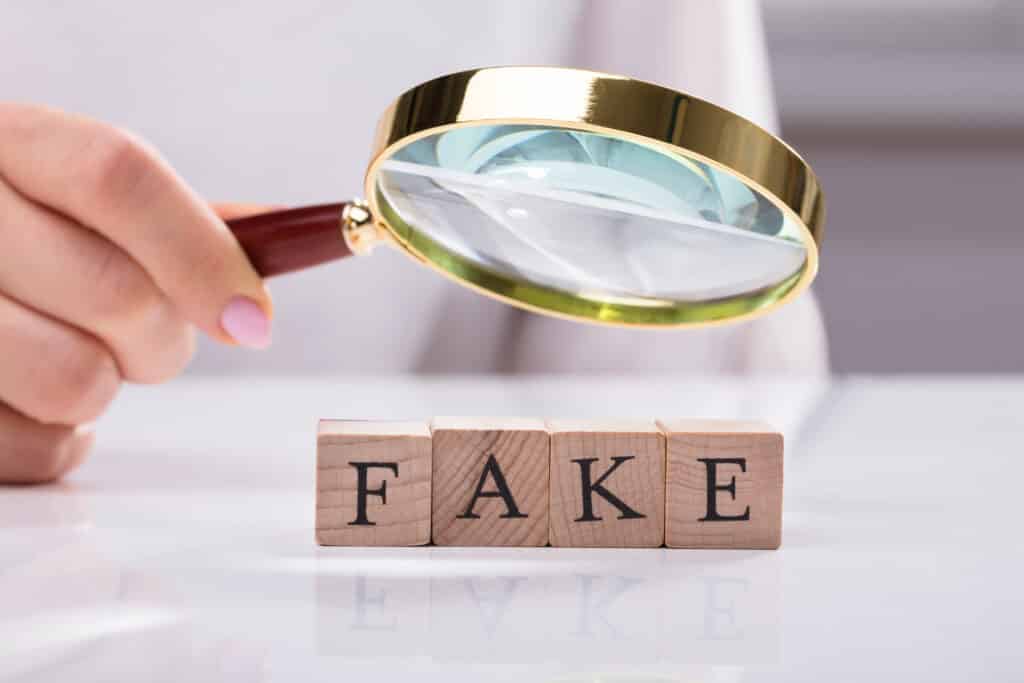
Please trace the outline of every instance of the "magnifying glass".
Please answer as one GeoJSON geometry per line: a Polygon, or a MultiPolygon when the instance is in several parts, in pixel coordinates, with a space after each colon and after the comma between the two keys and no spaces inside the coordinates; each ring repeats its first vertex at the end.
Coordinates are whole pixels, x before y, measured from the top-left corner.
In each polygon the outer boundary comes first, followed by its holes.
{"type": "Polygon", "coordinates": [[[365,181],[365,200],[280,211],[228,222],[258,272],[270,276],[369,251],[379,243],[396,247],[445,275],[484,294],[536,312],[584,321],[640,327],[684,327],[733,321],[764,313],[796,297],[815,278],[824,214],[824,199],[815,173],[789,146],[756,124],[704,100],[646,82],[598,72],[548,67],[497,67],[437,77],[402,94],[381,116],[365,181]]]}

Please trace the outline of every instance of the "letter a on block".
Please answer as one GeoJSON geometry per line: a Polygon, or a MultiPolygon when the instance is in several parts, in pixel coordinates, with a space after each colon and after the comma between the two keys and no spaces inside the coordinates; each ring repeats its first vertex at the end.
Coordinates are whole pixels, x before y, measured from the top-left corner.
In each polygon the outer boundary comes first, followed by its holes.
{"type": "Polygon", "coordinates": [[[781,545],[783,469],[783,436],[768,426],[757,423],[704,420],[664,420],[659,422],[667,437],[666,545],[675,548],[720,548],[775,549],[781,545]]]}
{"type": "Polygon", "coordinates": [[[433,445],[433,541],[439,545],[478,546],[544,546],[548,541],[549,439],[543,421],[523,418],[468,418],[438,417],[432,421],[433,445]]]}
{"type": "Polygon", "coordinates": [[[369,546],[399,546],[422,545],[430,543],[431,483],[432,460],[430,432],[426,422],[390,422],[322,420],[318,428],[317,466],[316,539],[320,545],[369,546]]]}
{"type": "Polygon", "coordinates": [[[654,422],[623,420],[552,420],[547,423],[551,438],[551,468],[550,541],[553,546],[589,547],[656,547],[662,545],[664,534],[665,454],[664,439],[654,422]]]}

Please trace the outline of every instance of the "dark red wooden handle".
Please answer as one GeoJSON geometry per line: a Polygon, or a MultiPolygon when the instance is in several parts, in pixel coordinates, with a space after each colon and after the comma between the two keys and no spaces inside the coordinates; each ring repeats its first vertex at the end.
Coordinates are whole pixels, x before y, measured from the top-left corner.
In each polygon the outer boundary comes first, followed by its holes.
{"type": "Polygon", "coordinates": [[[346,204],[337,203],[277,211],[225,221],[238,240],[257,272],[264,277],[268,277],[306,268],[350,256],[351,252],[344,241],[341,231],[341,216],[346,204]]]}

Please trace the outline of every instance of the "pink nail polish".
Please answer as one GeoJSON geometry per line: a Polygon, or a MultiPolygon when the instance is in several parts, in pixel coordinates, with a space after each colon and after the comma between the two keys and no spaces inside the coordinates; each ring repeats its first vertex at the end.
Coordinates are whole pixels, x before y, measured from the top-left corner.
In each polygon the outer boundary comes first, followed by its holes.
{"type": "Polygon", "coordinates": [[[270,321],[260,306],[250,299],[242,296],[232,298],[222,312],[220,320],[223,329],[239,344],[247,347],[260,349],[268,347],[271,341],[270,321]]]}

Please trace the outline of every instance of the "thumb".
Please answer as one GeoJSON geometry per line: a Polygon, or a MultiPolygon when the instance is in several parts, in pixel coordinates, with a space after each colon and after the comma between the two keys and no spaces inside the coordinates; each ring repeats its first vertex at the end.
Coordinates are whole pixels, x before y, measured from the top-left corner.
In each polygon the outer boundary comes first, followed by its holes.
{"type": "Polygon", "coordinates": [[[152,147],[127,133],[103,123],[43,107],[0,103],[0,176],[26,197],[71,219],[118,246],[143,268],[184,317],[217,340],[257,347],[269,345],[272,310],[269,295],[259,275],[245,257],[244,251],[212,210],[152,147]]]}

